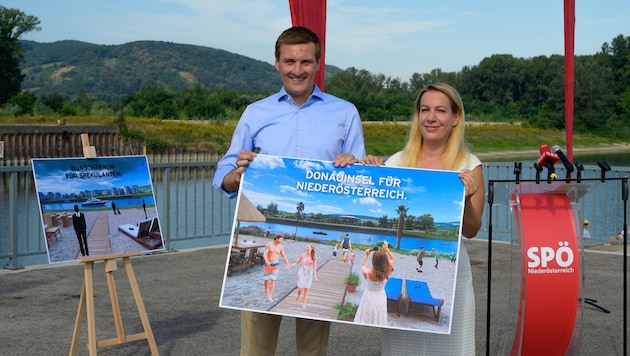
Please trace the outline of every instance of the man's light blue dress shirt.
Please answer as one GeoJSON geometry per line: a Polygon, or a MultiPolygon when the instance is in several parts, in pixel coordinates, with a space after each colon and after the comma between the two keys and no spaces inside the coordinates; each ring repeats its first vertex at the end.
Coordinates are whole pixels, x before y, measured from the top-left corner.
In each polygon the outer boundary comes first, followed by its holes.
{"type": "Polygon", "coordinates": [[[257,148],[261,154],[332,161],[340,153],[352,153],[358,160],[365,156],[363,129],[357,109],[354,105],[344,100],[322,92],[315,84],[314,91],[302,106],[298,106],[286,92],[284,87],[277,93],[249,105],[243,113],[234,132],[230,147],[225,155],[219,162],[213,181],[213,187],[222,191],[230,198],[236,197],[236,192],[226,192],[221,188],[224,177],[236,167],[236,159],[242,150],[253,151],[257,148]]]}

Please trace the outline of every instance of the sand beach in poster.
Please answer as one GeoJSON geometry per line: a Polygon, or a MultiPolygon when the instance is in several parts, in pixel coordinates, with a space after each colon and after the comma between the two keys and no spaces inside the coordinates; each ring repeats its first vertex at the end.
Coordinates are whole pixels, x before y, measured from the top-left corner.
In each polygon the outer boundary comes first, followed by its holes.
{"type": "Polygon", "coordinates": [[[95,256],[164,249],[149,167],[146,156],[125,156],[121,157],[33,159],[32,163],[35,183],[42,219],[42,227],[50,263],[62,262],[76,260],[86,255],[95,256]],[[86,235],[83,241],[80,230],[86,235]]]}
{"type": "Polygon", "coordinates": [[[355,324],[354,315],[369,284],[360,272],[366,249],[381,248],[386,240],[395,256],[394,271],[384,287],[386,297],[387,324],[383,327],[440,333],[450,333],[456,279],[464,196],[464,189],[457,172],[361,165],[356,164],[345,168],[335,168],[332,162],[262,155],[258,155],[244,173],[237,202],[230,248],[228,254],[220,302],[220,307],[355,324]],[[297,277],[302,274],[301,263],[296,263],[308,247],[316,251],[317,279],[312,278],[306,302],[303,293],[298,295],[297,277]],[[281,245],[289,265],[280,257],[276,269],[264,265],[263,256],[266,246],[277,250],[281,245]],[[264,274],[276,276],[272,296],[266,295],[264,274]],[[353,272],[360,276],[355,292],[347,290],[346,281],[353,272]],[[420,269],[417,256],[423,250],[423,264],[420,269]],[[280,243],[272,242],[281,235],[280,243]]]}

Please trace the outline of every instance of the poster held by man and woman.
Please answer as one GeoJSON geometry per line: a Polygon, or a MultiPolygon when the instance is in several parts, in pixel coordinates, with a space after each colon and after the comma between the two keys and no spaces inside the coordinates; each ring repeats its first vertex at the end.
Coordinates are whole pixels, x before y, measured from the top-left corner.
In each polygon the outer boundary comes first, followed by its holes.
{"type": "Polygon", "coordinates": [[[420,251],[429,259],[449,258],[459,250],[464,199],[464,188],[458,172],[356,164],[340,168],[329,161],[313,160],[258,154],[243,175],[236,210],[243,201],[247,201],[265,218],[257,221],[235,221],[230,255],[236,255],[246,241],[265,246],[259,249],[264,261],[263,265],[250,267],[246,272],[225,274],[220,306],[228,308],[329,321],[351,322],[362,325],[449,334],[457,273],[456,264],[428,269],[419,274],[417,258],[420,251]],[[401,279],[401,304],[387,298],[385,289],[389,279],[401,279]],[[346,293],[344,280],[351,272],[359,274],[361,280],[355,293],[346,293]],[[355,320],[337,320],[345,303],[352,303],[357,309],[355,320]],[[355,258],[352,263],[332,255],[336,245],[340,254],[352,250],[355,258]]]}

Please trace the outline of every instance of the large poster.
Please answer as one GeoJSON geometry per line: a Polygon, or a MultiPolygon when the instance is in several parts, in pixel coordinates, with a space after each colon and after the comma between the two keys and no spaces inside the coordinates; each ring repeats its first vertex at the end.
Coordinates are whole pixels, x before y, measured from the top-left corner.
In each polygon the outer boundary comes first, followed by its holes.
{"type": "Polygon", "coordinates": [[[464,198],[464,188],[457,172],[359,165],[337,168],[329,161],[297,159],[259,154],[247,169],[242,178],[220,302],[220,307],[346,323],[448,334],[451,327],[464,198]],[[366,270],[372,268],[373,250],[384,251],[385,241],[394,255],[393,271],[388,280],[383,282],[366,279],[362,272],[362,264],[367,255],[366,270]]]}
{"type": "Polygon", "coordinates": [[[148,162],[146,156],[125,156],[121,157],[38,159],[31,160],[42,220],[42,224],[49,262],[51,263],[75,260],[85,256],[95,256],[164,249],[161,230],[157,212],[148,162]]]}

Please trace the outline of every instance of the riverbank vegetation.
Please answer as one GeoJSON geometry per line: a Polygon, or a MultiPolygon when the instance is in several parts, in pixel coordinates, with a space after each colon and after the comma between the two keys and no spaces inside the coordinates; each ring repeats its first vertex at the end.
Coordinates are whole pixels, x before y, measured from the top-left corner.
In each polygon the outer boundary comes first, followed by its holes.
{"type": "MultiPolygon", "coordinates": [[[[14,124],[23,125],[57,125],[61,123],[68,125],[118,125],[121,129],[121,134],[130,139],[140,140],[150,149],[158,149],[175,148],[192,151],[201,151],[222,154],[227,150],[236,123],[215,124],[204,121],[181,121],[125,117],[69,116],[54,117],[38,116],[1,116],[0,125],[14,124]]],[[[545,142],[551,145],[557,144],[566,148],[565,130],[536,128],[525,124],[516,123],[510,124],[498,124],[480,123],[467,125],[466,136],[472,150],[477,153],[532,150],[537,151],[540,144],[545,142]]],[[[364,122],[364,132],[367,152],[375,155],[388,156],[403,148],[408,130],[408,122],[364,122]]],[[[589,133],[574,133],[573,138],[574,147],[588,148],[628,142],[624,139],[604,137],[589,133]]]]}

